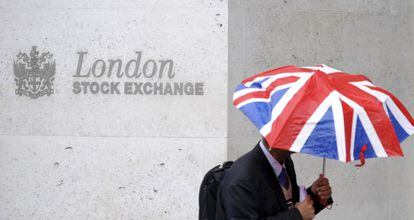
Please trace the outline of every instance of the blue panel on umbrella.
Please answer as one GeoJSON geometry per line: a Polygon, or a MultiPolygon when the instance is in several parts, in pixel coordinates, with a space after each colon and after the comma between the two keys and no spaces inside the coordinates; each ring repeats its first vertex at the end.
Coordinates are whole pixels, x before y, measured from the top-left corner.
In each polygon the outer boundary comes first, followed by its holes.
{"type": "Polygon", "coordinates": [[[246,88],[250,88],[248,87],[243,84],[239,84],[236,89],[235,91],[238,91],[246,88]]]}
{"type": "Polygon", "coordinates": [[[259,130],[268,122],[270,121],[271,117],[271,113],[273,108],[279,101],[281,99],[288,89],[288,88],[277,91],[273,94],[271,98],[271,102],[270,103],[264,102],[255,102],[247,104],[241,107],[240,109],[254,124],[259,130]]]}
{"type": "Polygon", "coordinates": [[[258,85],[262,86],[262,82],[263,83],[269,79],[271,78],[269,77],[267,77],[257,82],[253,83],[254,84],[260,84],[258,85]]]}
{"type": "Polygon", "coordinates": [[[337,143],[336,140],[335,129],[333,117],[332,108],[330,107],[319,122],[317,124],[309,137],[300,152],[302,152],[327,158],[338,159],[337,143]]]}
{"type": "Polygon", "coordinates": [[[265,78],[257,82],[252,83],[251,86],[246,86],[243,84],[239,84],[236,89],[236,91],[248,88],[262,88],[262,83],[268,80],[269,79],[271,78],[268,77],[266,78],[265,78]]]}
{"type": "Polygon", "coordinates": [[[355,133],[354,150],[353,155],[354,153],[354,159],[358,159],[362,148],[365,144],[367,145],[367,149],[364,155],[366,159],[367,158],[372,158],[377,157],[377,156],[374,151],[370,141],[360,120],[358,116],[357,118],[357,123],[355,133]]]}
{"type": "Polygon", "coordinates": [[[402,127],[398,122],[395,117],[389,109],[387,106],[387,111],[390,118],[391,122],[398,137],[400,143],[406,139],[409,135],[402,127]]]}

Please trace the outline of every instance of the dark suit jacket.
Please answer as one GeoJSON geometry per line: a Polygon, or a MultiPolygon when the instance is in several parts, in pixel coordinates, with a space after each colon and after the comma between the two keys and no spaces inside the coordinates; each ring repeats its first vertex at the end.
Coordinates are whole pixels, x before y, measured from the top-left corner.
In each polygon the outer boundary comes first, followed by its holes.
{"type": "MultiPolygon", "coordinates": [[[[233,219],[245,219],[288,220],[301,220],[302,216],[297,208],[289,209],[285,201],[284,195],[277,178],[271,166],[258,143],[252,150],[236,160],[232,166],[227,172],[219,187],[217,198],[216,220],[233,219]]],[[[295,172],[293,163],[290,157],[285,162],[285,166],[291,182],[293,201],[294,204],[299,201],[299,188],[297,184],[295,172]]],[[[315,214],[322,210],[324,206],[318,202],[317,196],[314,195],[308,187],[307,192],[314,201],[315,214]]],[[[332,203],[331,198],[329,203],[332,203]]]]}

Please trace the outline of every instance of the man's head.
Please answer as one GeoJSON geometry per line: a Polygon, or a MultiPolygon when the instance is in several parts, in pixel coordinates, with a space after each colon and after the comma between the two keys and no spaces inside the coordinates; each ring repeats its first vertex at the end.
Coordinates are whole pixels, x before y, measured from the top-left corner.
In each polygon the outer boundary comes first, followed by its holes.
{"type": "Polygon", "coordinates": [[[283,164],[288,157],[294,152],[286,150],[272,148],[270,147],[265,139],[265,138],[262,137],[262,140],[264,144],[274,158],[281,164],[283,164]]]}

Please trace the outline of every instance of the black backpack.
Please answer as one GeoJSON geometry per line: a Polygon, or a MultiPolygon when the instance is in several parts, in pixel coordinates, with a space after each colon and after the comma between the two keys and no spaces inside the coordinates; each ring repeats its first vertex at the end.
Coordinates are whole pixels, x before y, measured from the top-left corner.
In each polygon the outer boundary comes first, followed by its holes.
{"type": "Polygon", "coordinates": [[[228,161],[214,167],[206,173],[201,184],[199,194],[199,220],[214,220],[216,215],[216,211],[217,195],[218,188],[228,169],[233,165],[233,161],[228,161]]]}

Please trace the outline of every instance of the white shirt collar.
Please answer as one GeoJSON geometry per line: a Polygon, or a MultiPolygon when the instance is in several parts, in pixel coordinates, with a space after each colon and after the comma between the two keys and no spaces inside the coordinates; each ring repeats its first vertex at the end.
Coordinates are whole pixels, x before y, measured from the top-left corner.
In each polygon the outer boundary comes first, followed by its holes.
{"type": "Polygon", "coordinates": [[[276,175],[277,178],[281,172],[284,166],[283,164],[283,166],[275,159],[264,145],[263,140],[262,141],[261,139],[259,144],[267,159],[271,166],[273,170],[276,175]]]}

